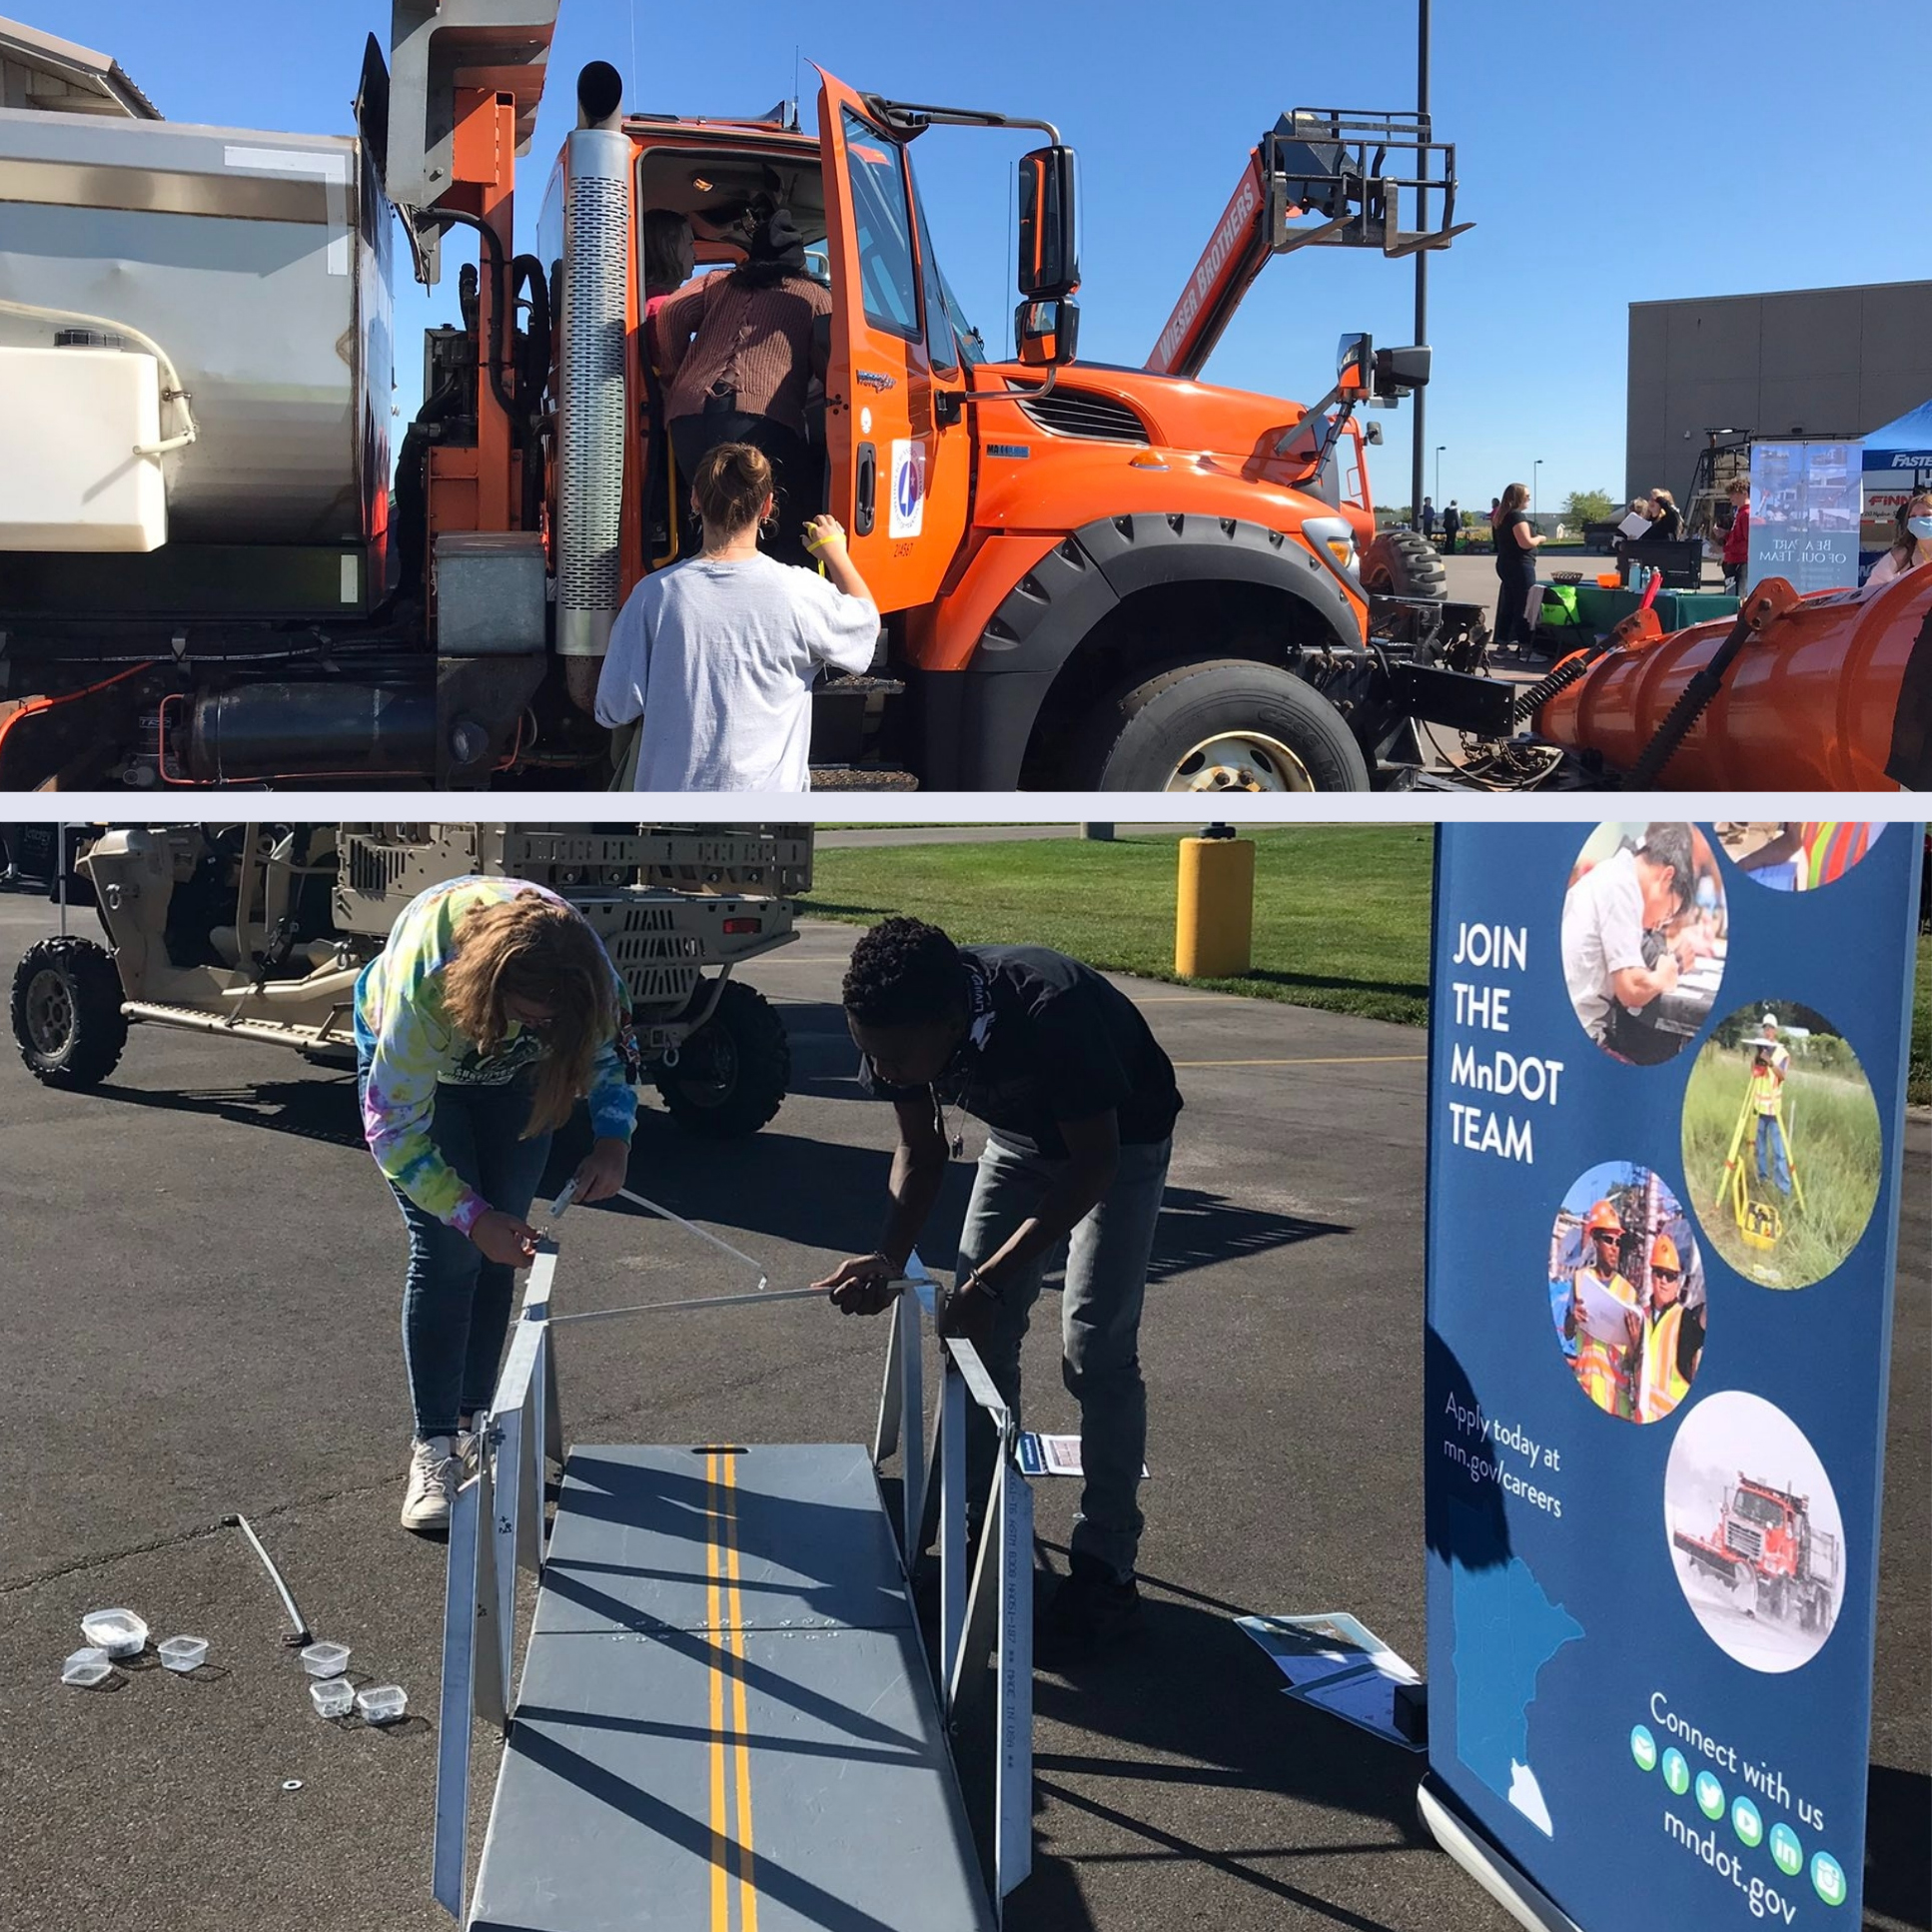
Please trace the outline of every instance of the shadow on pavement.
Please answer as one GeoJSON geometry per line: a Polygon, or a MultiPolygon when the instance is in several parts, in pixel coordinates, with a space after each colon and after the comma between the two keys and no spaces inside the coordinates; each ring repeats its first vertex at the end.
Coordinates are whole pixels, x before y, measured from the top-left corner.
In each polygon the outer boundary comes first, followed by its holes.
{"type": "MultiPolygon", "coordinates": [[[[1355,1932],[1383,1932],[1380,1922],[1310,1890],[1302,1864],[1295,1883],[1262,1866],[1320,1856],[1320,1849],[1288,1841],[1230,1847],[1200,1842],[1154,1820],[1188,1813],[1170,1797],[1175,1786],[1205,1787],[1247,1797],[1260,1792],[1381,1821],[1395,1834],[1383,1842],[1353,1842],[1333,1848],[1353,1858],[1429,1845],[1415,1805],[1425,1759],[1287,1697],[1269,1660],[1226,1616],[1147,1581],[1143,1627],[1135,1639],[1064,1680],[1042,1675],[1035,1682],[1035,1707],[1040,1720],[1091,1737],[1093,1749],[1036,1751],[1037,1791],[1113,1827],[1134,1845],[1113,1856],[1124,1862],[1172,1861],[1199,1864],[1252,1888],[1257,1902],[1252,1924],[1285,1917],[1292,1908],[1355,1932]],[[1105,1779],[1108,1797],[1094,1796],[1094,1781],[1105,1779]]],[[[1008,1924],[1016,1929],[1090,1923],[1058,1916],[1057,1899],[1077,1891],[1059,1860],[1036,1856],[1035,1878],[1013,1901],[1008,1924]]]]}
{"type": "Polygon", "coordinates": [[[1932,1826],[1932,1779],[1923,1772],[1872,1763],[1869,1767],[1864,1902],[1867,1909],[1924,1932],[1932,1926],[1932,1867],[1926,1856],[1927,1827],[1932,1826]]]}

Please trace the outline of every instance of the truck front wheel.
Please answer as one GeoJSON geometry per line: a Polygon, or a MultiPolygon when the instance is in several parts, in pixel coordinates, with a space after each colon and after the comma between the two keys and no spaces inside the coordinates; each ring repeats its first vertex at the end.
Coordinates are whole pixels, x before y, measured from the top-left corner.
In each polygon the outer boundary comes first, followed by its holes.
{"type": "Polygon", "coordinates": [[[1244,659],[1200,657],[1121,685],[1101,699],[1087,725],[1076,765],[1081,787],[1113,791],[1365,791],[1371,782],[1365,756],[1339,711],[1306,681],[1285,669],[1244,659]]]}
{"type": "Polygon", "coordinates": [[[788,1089],[790,1073],[789,1045],[780,1019],[764,996],[749,984],[733,979],[725,983],[710,1018],[682,1044],[676,1066],[658,1067],[652,1077],[670,1115],[681,1127],[708,1138],[737,1138],[756,1133],[776,1115],[788,1089]]]}
{"type": "Polygon", "coordinates": [[[129,1027],[122,1008],[123,990],[110,953],[93,941],[75,936],[37,941],[20,960],[13,979],[11,1009],[13,1029],[22,1060],[36,1079],[53,1088],[84,1089],[98,1085],[114,1070],[126,1045],[129,1027]]]}

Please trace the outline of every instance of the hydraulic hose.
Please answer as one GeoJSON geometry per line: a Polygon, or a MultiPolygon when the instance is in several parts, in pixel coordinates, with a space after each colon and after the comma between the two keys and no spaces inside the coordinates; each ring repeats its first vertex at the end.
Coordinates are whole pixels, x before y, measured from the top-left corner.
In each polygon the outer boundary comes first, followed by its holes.
{"type": "Polygon", "coordinates": [[[165,382],[161,400],[176,404],[184,426],[175,436],[151,445],[134,445],[134,455],[155,459],[186,447],[197,440],[198,431],[187,392],[183,389],[177,370],[165,350],[143,331],[123,321],[0,298],[0,314],[11,314],[51,322],[94,328],[130,339],[154,357],[165,382]]]}
{"type": "Polygon", "coordinates": [[[519,448],[526,440],[526,419],[504,387],[504,369],[509,365],[504,333],[511,319],[514,291],[501,239],[488,223],[471,213],[445,206],[436,210],[439,217],[477,230],[488,255],[494,293],[490,323],[490,341],[483,356],[492,395],[514,430],[519,448]]]}

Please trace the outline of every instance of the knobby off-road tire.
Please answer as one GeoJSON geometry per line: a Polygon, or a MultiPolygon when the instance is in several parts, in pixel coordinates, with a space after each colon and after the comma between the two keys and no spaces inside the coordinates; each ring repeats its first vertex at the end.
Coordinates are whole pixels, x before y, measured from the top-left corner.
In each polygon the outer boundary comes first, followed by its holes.
{"type": "Polygon", "coordinates": [[[129,1024],[122,1010],[123,992],[111,955],[97,943],[77,936],[37,941],[20,960],[13,977],[11,1011],[14,1034],[24,1064],[37,1080],[51,1087],[76,1090],[98,1086],[116,1067],[127,1042],[129,1024]]]}
{"type": "Polygon", "coordinates": [[[1084,728],[1075,766],[1079,787],[1113,791],[1153,790],[1365,791],[1371,783],[1365,755],[1338,710],[1306,681],[1285,669],[1244,659],[1202,656],[1123,683],[1099,702],[1084,728]]]}
{"type": "Polygon", "coordinates": [[[743,981],[727,980],[710,1019],[684,1043],[676,1066],[657,1068],[652,1077],[671,1117],[683,1128],[707,1138],[739,1138],[756,1133],[776,1115],[788,1090],[791,1067],[788,1041],[777,1013],[758,990],[743,981]]]}
{"type": "Polygon", "coordinates": [[[1439,600],[1447,599],[1448,579],[1444,560],[1430,540],[1414,530],[1396,529],[1378,533],[1361,559],[1359,574],[1365,589],[1396,595],[1439,600]]]}

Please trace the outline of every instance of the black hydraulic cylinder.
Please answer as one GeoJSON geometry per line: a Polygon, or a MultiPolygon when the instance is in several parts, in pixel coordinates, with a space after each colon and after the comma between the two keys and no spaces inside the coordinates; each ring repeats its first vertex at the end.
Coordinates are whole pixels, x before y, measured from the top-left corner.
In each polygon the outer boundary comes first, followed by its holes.
{"type": "Polygon", "coordinates": [[[200,782],[237,782],[281,778],[368,780],[401,777],[430,779],[435,772],[437,715],[434,690],[398,691],[365,684],[278,682],[245,685],[197,700],[188,732],[187,761],[190,778],[200,782]]]}

